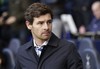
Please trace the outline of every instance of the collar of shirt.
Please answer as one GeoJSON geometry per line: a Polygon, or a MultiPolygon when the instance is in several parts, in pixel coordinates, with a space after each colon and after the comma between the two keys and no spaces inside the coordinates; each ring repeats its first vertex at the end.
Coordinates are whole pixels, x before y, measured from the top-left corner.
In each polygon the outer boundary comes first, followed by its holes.
{"type": "Polygon", "coordinates": [[[35,39],[33,39],[34,47],[36,47],[40,48],[47,45],[49,40],[45,41],[42,45],[37,45],[35,41],[35,39]]]}

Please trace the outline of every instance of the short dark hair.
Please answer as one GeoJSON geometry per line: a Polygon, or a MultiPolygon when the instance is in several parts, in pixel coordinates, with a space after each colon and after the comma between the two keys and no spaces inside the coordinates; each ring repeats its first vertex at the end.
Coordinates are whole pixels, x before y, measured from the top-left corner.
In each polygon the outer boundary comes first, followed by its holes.
{"type": "Polygon", "coordinates": [[[51,10],[48,6],[41,3],[34,3],[32,4],[26,9],[25,14],[25,19],[31,23],[31,25],[34,20],[34,17],[38,17],[42,15],[44,15],[48,13],[50,14],[52,19],[53,19],[53,14],[51,10]]]}

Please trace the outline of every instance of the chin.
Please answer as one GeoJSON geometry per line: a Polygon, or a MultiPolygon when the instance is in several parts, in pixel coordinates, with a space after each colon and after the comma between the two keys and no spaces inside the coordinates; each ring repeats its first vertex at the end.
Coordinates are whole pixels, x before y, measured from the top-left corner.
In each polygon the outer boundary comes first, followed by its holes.
{"type": "Polygon", "coordinates": [[[48,37],[45,37],[42,39],[46,40],[50,39],[50,36],[46,36],[48,37]]]}
{"type": "Polygon", "coordinates": [[[44,38],[44,40],[48,40],[50,37],[46,38],[44,38]]]}

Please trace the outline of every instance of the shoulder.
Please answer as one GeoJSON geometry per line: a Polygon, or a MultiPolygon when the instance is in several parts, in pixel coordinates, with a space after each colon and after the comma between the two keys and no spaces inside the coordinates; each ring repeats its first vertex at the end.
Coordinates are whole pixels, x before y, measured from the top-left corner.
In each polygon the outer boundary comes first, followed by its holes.
{"type": "Polygon", "coordinates": [[[59,44],[70,46],[71,45],[75,45],[74,41],[70,40],[62,39],[60,39],[59,44]]]}
{"type": "Polygon", "coordinates": [[[64,39],[60,39],[59,44],[60,47],[64,48],[69,50],[76,49],[76,43],[75,45],[74,41],[64,39]]]}
{"type": "Polygon", "coordinates": [[[30,41],[20,46],[17,53],[18,54],[24,53],[25,51],[33,46],[32,44],[32,40],[30,40],[30,41]]]}

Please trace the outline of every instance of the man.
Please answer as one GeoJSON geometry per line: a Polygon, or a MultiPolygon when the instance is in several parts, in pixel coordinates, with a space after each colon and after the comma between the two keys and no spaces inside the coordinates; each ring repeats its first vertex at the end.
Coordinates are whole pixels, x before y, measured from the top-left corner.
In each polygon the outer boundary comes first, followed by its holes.
{"type": "Polygon", "coordinates": [[[92,20],[90,22],[86,27],[82,26],[80,28],[79,33],[81,34],[85,34],[87,32],[95,32],[95,33],[99,31],[100,31],[100,1],[96,1],[92,3],[94,4],[91,5],[91,9],[93,14],[94,15],[92,20]]]}
{"type": "Polygon", "coordinates": [[[92,32],[96,32],[100,31],[100,1],[97,1],[93,3],[91,7],[94,17],[91,22],[87,29],[87,30],[92,32]]]}
{"type": "Polygon", "coordinates": [[[33,39],[19,48],[16,60],[16,64],[15,69],[83,69],[82,66],[83,66],[82,63],[81,57],[79,55],[73,43],[69,42],[65,40],[62,40],[57,37],[51,32],[52,30],[52,22],[53,16],[52,11],[48,8],[49,7],[40,3],[33,3],[33,4],[29,6],[25,13],[26,24],[27,28],[31,31],[33,39]]]}

